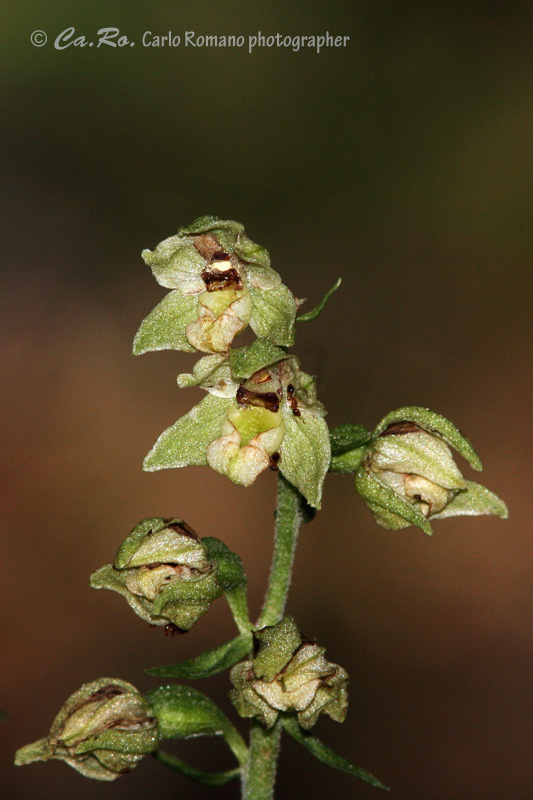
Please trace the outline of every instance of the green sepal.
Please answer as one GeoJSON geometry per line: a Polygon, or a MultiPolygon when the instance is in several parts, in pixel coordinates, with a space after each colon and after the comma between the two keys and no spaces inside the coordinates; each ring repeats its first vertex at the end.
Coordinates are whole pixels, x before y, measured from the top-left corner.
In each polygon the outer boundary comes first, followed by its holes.
{"type": "Polygon", "coordinates": [[[164,751],[160,750],[152,754],[154,758],[166,766],[199,783],[210,786],[218,786],[223,785],[241,776],[241,769],[237,768],[223,772],[211,773],[203,771],[191,766],[175,756],[164,751]]]}
{"type": "Polygon", "coordinates": [[[302,407],[300,411],[300,416],[295,416],[292,411],[287,405],[283,403],[282,410],[285,426],[285,434],[280,450],[281,458],[279,462],[279,470],[282,474],[305,498],[308,503],[316,509],[320,509],[323,483],[331,461],[329,433],[327,425],[322,417],[302,407]]]}
{"type": "Polygon", "coordinates": [[[185,238],[179,233],[160,242],[153,251],[146,249],[142,251],[142,257],[146,264],[150,267],[155,278],[159,284],[167,288],[184,290],[182,289],[187,288],[186,294],[198,294],[204,287],[201,277],[201,272],[206,262],[189,239],[185,238]]]}
{"type": "Polygon", "coordinates": [[[269,339],[274,345],[291,346],[294,341],[294,327],[296,312],[296,301],[290,290],[282,283],[266,291],[250,284],[250,291],[253,309],[249,324],[258,338],[269,339]]]}
{"type": "Polygon", "coordinates": [[[206,537],[201,540],[206,549],[208,559],[216,565],[217,571],[217,581],[224,592],[240,633],[249,633],[251,626],[249,615],[247,597],[247,579],[240,556],[232,551],[221,541],[214,537],[206,537]]]}
{"type": "Polygon", "coordinates": [[[286,731],[297,741],[307,749],[320,761],[328,766],[347,773],[379,789],[389,790],[384,784],[364,769],[353,764],[337,754],[316,737],[311,734],[304,731],[299,724],[296,719],[287,715],[282,717],[282,723],[286,731]]]}
{"type": "Polygon", "coordinates": [[[198,301],[196,297],[189,295],[184,295],[177,289],[168,293],[163,299],[142,322],[134,339],[132,352],[135,356],[151,351],[170,349],[188,352],[196,352],[196,348],[189,342],[186,336],[186,329],[188,325],[198,318],[198,301]]]}
{"type": "Polygon", "coordinates": [[[219,437],[221,426],[228,408],[235,402],[231,399],[218,397],[209,393],[205,398],[190,411],[162,433],[145,459],[143,469],[147,471],[154,471],[167,468],[177,468],[192,465],[203,465],[207,464],[206,455],[206,450],[211,441],[219,437]]]}
{"type": "Polygon", "coordinates": [[[219,646],[209,650],[194,658],[176,665],[171,665],[147,669],[146,672],[154,677],[192,680],[210,677],[230,668],[247,655],[252,646],[251,632],[247,635],[243,634],[219,646]]]}
{"type": "Polygon", "coordinates": [[[454,516],[472,516],[490,514],[495,515],[503,519],[508,518],[508,510],[506,504],[495,494],[485,487],[474,482],[466,481],[466,490],[458,493],[450,503],[439,513],[433,515],[432,519],[442,519],[454,516]]]}
{"type": "Polygon", "coordinates": [[[371,437],[371,433],[363,426],[354,424],[343,424],[330,430],[330,439],[332,456],[339,456],[361,447],[369,441],[371,437]]]}
{"type": "Polygon", "coordinates": [[[240,381],[249,377],[263,368],[279,362],[287,357],[287,353],[266,339],[257,339],[252,345],[239,348],[232,348],[229,353],[229,361],[233,377],[236,381],[240,381]]]}
{"type": "Polygon", "coordinates": [[[242,737],[221,709],[211,700],[196,689],[176,684],[157,687],[145,696],[158,722],[160,739],[185,738],[199,736],[211,736],[222,735],[241,765],[247,760],[248,749],[242,737]]]}
{"type": "Polygon", "coordinates": [[[362,465],[356,473],[355,482],[356,489],[367,503],[384,509],[389,512],[400,517],[410,524],[417,526],[428,535],[432,534],[431,526],[425,517],[417,511],[415,507],[401,497],[389,487],[384,485],[375,477],[370,476],[362,465]]]}
{"type": "Polygon", "coordinates": [[[223,231],[231,233],[235,236],[244,232],[244,227],[242,224],[232,220],[222,220],[213,215],[204,215],[196,219],[190,225],[179,228],[178,235],[199,235],[203,233],[219,231],[223,231]]]}
{"type": "Polygon", "coordinates": [[[309,322],[314,320],[321,314],[330,298],[336,290],[340,287],[343,278],[339,278],[326,294],[316,307],[310,311],[296,317],[296,322],[309,322]]]}
{"type": "Polygon", "coordinates": [[[275,625],[265,627],[253,633],[254,649],[253,666],[256,677],[267,682],[273,681],[287,665],[302,642],[302,636],[294,619],[290,616],[286,616],[275,625]]]}
{"type": "Polygon", "coordinates": [[[234,382],[231,374],[230,365],[226,355],[217,353],[218,354],[208,355],[202,358],[194,365],[192,373],[183,373],[178,375],[177,381],[180,388],[186,388],[199,385],[207,391],[219,397],[234,398],[239,384],[234,382]]]}
{"type": "Polygon", "coordinates": [[[456,449],[467,461],[473,469],[479,471],[483,468],[479,457],[470,442],[453,423],[443,416],[427,408],[412,406],[400,408],[386,415],[377,426],[374,432],[374,436],[380,435],[392,424],[396,422],[412,422],[431,434],[435,434],[445,441],[448,445],[456,449]]]}
{"type": "Polygon", "coordinates": [[[269,253],[263,246],[254,243],[246,234],[240,233],[234,247],[234,252],[239,258],[248,263],[260,266],[260,267],[269,268],[271,262],[269,253]]]}

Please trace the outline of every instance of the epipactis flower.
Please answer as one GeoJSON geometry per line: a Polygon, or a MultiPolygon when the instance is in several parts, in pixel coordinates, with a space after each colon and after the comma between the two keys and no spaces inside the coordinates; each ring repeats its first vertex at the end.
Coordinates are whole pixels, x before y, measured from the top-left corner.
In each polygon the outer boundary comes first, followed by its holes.
{"type": "Polygon", "coordinates": [[[331,468],[347,471],[344,467],[352,462],[355,473],[356,488],[372,511],[378,524],[392,530],[414,525],[431,534],[430,520],[460,515],[495,514],[503,518],[507,517],[507,507],[497,496],[481,485],[465,480],[453,458],[450,445],[463,455],[474,469],[481,470],[481,463],[471,444],[452,423],[445,418],[427,409],[416,407],[406,407],[391,413],[381,421],[368,441],[352,451],[333,458],[331,468]]]}
{"type": "Polygon", "coordinates": [[[179,376],[180,385],[199,385],[208,392],[207,397],[162,434],[145,460],[144,468],[150,471],[165,468],[207,464],[237,484],[248,486],[268,467],[279,470],[304,496],[312,506],[319,508],[323,481],[330,462],[330,449],[328,428],[323,418],[325,411],[317,399],[314,379],[301,370],[298,360],[271,344],[258,340],[253,346],[233,351],[229,359],[216,355],[206,357],[197,364],[192,374],[179,376]]]}
{"type": "Polygon", "coordinates": [[[219,585],[215,565],[207,556],[206,548],[196,534],[185,522],[176,519],[148,518],[137,525],[119,548],[113,565],[107,564],[91,575],[90,583],[93,588],[106,588],[117,592],[124,596],[131,608],[143,619],[151,624],[161,626],[172,624],[181,630],[189,630],[196,621],[207,612],[211,603],[223,593],[219,585]]]}
{"type": "Polygon", "coordinates": [[[142,323],[134,341],[134,354],[163,349],[220,353],[227,352],[236,336],[249,324],[256,335],[279,345],[291,345],[294,339],[294,325],[297,306],[296,300],[275,271],[271,269],[269,253],[247,237],[243,226],[239,223],[206,216],[198,219],[190,226],[180,228],[177,234],[161,242],[154,251],[146,250],[141,254],[160,284],[172,290],[142,323]]]}
{"type": "Polygon", "coordinates": [[[244,717],[255,717],[268,728],[273,726],[280,712],[296,712],[299,723],[305,729],[311,728],[322,712],[340,723],[344,720],[347,708],[347,692],[348,674],[339,666],[327,661],[324,655],[325,649],[303,636],[292,618],[288,616],[275,625],[267,627],[254,633],[254,658],[239,663],[232,668],[230,678],[234,686],[230,696],[239,714],[244,717]]]}
{"type": "Polygon", "coordinates": [[[143,756],[156,750],[158,746],[158,725],[149,703],[130,683],[117,679],[103,678],[84,685],[68,698],[55,719],[48,736],[19,750],[16,755],[15,765],[23,765],[36,761],[55,759],[64,761],[86,777],[109,781],[117,778],[133,769],[143,756]]]}

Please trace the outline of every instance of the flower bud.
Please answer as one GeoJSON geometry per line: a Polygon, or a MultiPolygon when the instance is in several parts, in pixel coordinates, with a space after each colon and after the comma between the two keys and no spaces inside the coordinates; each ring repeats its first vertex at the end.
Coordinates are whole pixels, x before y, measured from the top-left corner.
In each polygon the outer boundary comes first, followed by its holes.
{"type": "Polygon", "coordinates": [[[62,760],[87,777],[99,780],[113,780],[131,770],[143,756],[156,750],[158,746],[158,725],[150,705],[132,685],[122,680],[103,678],[84,685],[67,700],[56,717],[48,736],[19,750],[16,755],[15,764],[22,765],[51,758],[62,760]]]}
{"type": "Polygon", "coordinates": [[[244,717],[255,717],[268,728],[273,726],[280,712],[295,711],[300,725],[307,730],[313,726],[322,712],[341,723],[346,716],[348,675],[341,667],[326,660],[324,656],[325,648],[320,647],[313,641],[303,637],[292,618],[288,616],[275,625],[266,627],[254,633],[254,655],[252,659],[238,663],[230,671],[230,678],[235,688],[231,691],[230,696],[239,714],[244,717]]]}
{"type": "Polygon", "coordinates": [[[222,594],[222,588],[218,585],[215,564],[208,559],[205,546],[185,522],[175,519],[149,518],[137,525],[120,547],[113,565],[106,565],[91,575],[91,587],[96,588],[106,588],[121,593],[133,609],[141,618],[154,625],[173,625],[186,632],[208,609],[212,601],[222,594]]]}
{"type": "Polygon", "coordinates": [[[486,488],[465,480],[454,461],[449,445],[453,446],[477,469],[482,468],[477,455],[468,441],[448,420],[426,409],[414,407],[399,410],[387,416],[378,426],[371,441],[358,450],[355,486],[373,513],[378,524],[391,530],[403,528],[413,524],[430,534],[431,528],[427,520],[467,514],[473,515],[490,513],[505,517],[507,513],[505,504],[486,488]]]}

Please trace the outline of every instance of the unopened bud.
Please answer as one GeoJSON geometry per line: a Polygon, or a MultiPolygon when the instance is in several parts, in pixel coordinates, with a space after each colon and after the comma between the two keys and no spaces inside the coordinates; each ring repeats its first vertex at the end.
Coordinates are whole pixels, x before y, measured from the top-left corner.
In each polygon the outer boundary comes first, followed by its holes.
{"type": "Polygon", "coordinates": [[[295,711],[301,727],[308,729],[314,725],[321,713],[325,713],[333,719],[340,722],[344,720],[347,708],[347,692],[348,674],[339,666],[327,661],[324,655],[325,650],[313,641],[304,638],[291,617],[285,617],[279,624],[261,629],[254,634],[254,658],[250,660],[241,662],[231,669],[230,678],[234,686],[230,696],[239,714],[244,717],[255,717],[268,728],[273,726],[280,712],[295,711]]]}
{"type": "Polygon", "coordinates": [[[51,759],[58,759],[64,761],[86,777],[101,780],[113,780],[131,770],[143,756],[156,750],[158,745],[158,728],[157,721],[148,702],[131,684],[121,680],[103,678],[84,685],[67,700],[56,717],[48,736],[19,750],[16,755],[15,764],[20,765],[51,759]]]}
{"type": "Polygon", "coordinates": [[[113,565],[109,564],[96,571],[91,577],[91,587],[96,588],[107,588],[122,594],[133,609],[141,618],[154,625],[173,625],[182,630],[188,630],[208,609],[211,603],[223,593],[217,581],[215,564],[208,559],[206,549],[196,534],[182,521],[175,519],[150,518],[143,521],[135,528],[120,547],[113,565]]]}

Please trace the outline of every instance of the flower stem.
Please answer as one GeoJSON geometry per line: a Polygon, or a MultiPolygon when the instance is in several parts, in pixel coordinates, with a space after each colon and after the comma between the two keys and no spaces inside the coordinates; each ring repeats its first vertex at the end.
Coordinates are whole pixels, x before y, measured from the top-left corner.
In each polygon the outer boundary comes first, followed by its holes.
{"type": "Polygon", "coordinates": [[[302,518],[301,511],[301,499],[298,490],[287,481],[282,475],[278,473],[278,489],[274,551],[269,583],[262,611],[257,624],[258,628],[276,624],[281,619],[283,615],[292,576],[292,570],[298,533],[302,518]]]}
{"type": "Polygon", "coordinates": [[[266,730],[260,723],[253,720],[250,739],[250,752],[248,769],[244,771],[242,800],[273,800],[274,794],[274,787],[281,732],[282,728],[279,719],[270,730],[266,730]]]}
{"type": "MultiPolygon", "coordinates": [[[[269,583],[262,611],[256,627],[259,628],[279,622],[284,612],[291,580],[293,563],[299,528],[302,520],[301,509],[301,498],[298,490],[278,473],[278,490],[274,550],[269,583]]],[[[271,800],[274,796],[274,787],[281,732],[281,725],[279,720],[269,731],[256,721],[252,723],[248,766],[243,775],[243,800],[271,800]]]]}

